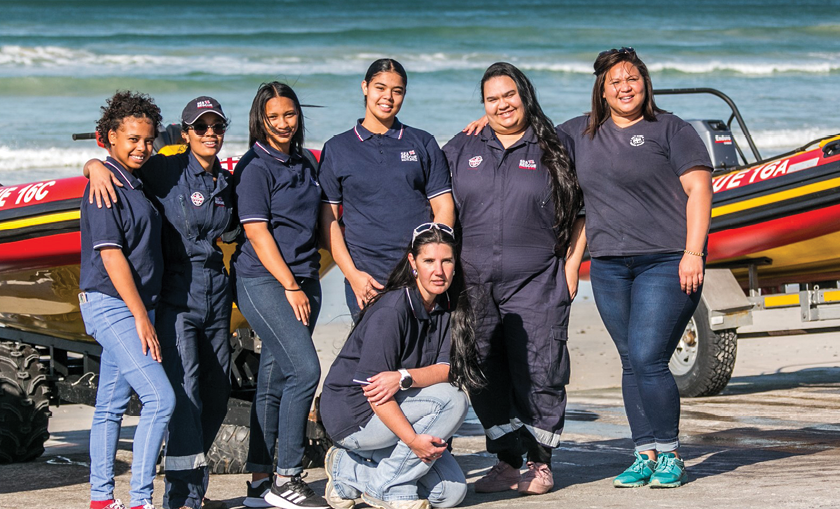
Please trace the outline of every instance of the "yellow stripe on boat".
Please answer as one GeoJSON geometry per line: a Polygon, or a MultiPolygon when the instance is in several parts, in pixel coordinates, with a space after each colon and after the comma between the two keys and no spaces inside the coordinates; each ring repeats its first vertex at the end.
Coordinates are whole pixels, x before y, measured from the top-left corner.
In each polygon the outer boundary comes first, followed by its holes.
{"type": "Polygon", "coordinates": [[[823,298],[825,302],[840,302],[840,291],[824,291],[823,294],[823,298]]]}
{"type": "Polygon", "coordinates": [[[727,205],[717,207],[712,210],[712,217],[716,217],[782,201],[815,193],[840,186],[840,178],[832,179],[807,185],[792,189],[727,205]]]}
{"type": "Polygon", "coordinates": [[[11,230],[29,227],[80,219],[80,210],[74,210],[76,211],[63,212],[15,220],[7,221],[0,224],[0,230],[11,230]]]}
{"type": "Polygon", "coordinates": [[[789,294],[785,295],[769,296],[764,298],[764,304],[765,308],[779,307],[788,306],[795,306],[799,305],[799,294],[789,294]]]}

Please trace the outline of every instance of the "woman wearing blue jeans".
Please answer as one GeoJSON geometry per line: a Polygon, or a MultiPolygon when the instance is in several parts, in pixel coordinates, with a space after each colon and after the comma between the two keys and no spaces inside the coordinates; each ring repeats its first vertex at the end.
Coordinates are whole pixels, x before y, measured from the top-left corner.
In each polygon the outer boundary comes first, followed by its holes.
{"type": "Polygon", "coordinates": [[[102,347],[98,388],[90,436],[91,472],[91,509],[126,509],[114,496],[114,465],[123,415],[130,401],[132,389],[137,393],[143,406],[140,418],[134,435],[130,500],[131,509],[154,509],[152,498],[156,464],[167,425],[175,406],[175,396],[161,364],[161,351],[154,327],[154,308],[158,301],[162,283],[163,263],[161,252],[161,217],[142,191],[142,182],[132,174],[149,159],[161,119],[160,110],[148,96],[126,92],[117,93],[108,101],[96,130],[110,153],[104,164],[122,186],[118,188],[119,200],[110,208],[99,208],[83,198],[81,208],[80,307],[86,330],[102,347]]]}
{"type": "Polygon", "coordinates": [[[572,262],[578,267],[587,241],[592,259],[590,277],[597,307],[621,357],[623,370],[622,387],[625,407],[635,445],[635,462],[613,481],[615,487],[680,487],[687,479],[684,463],[678,454],[680,401],[676,384],[667,364],[700,298],[712,198],[710,158],[700,138],[689,124],[655,106],[649,72],[631,47],[601,52],[594,64],[596,79],[592,95],[592,111],[558,127],[574,139],[574,159],[586,207],[585,227],[578,234],[572,262]]]}
{"type": "Polygon", "coordinates": [[[304,122],[299,101],[293,90],[285,84],[274,82],[259,87],[250,112],[250,148],[237,165],[234,175],[237,212],[248,240],[239,246],[234,256],[237,302],[241,311],[263,342],[256,394],[252,407],[250,448],[246,466],[253,474],[245,503],[248,507],[328,508],[323,498],[316,495],[301,478],[306,423],[320,376],[320,364],[311,337],[320,307],[319,257],[316,234],[320,195],[315,168],[303,154],[304,122]],[[276,470],[273,466],[276,441],[277,445],[276,470]],[[273,470],[277,475],[270,483],[273,470]]]}
{"type": "Polygon", "coordinates": [[[332,508],[352,509],[359,496],[370,506],[385,509],[423,509],[459,505],[466,493],[466,479],[446,446],[446,441],[458,430],[466,415],[468,403],[464,388],[476,389],[484,384],[478,365],[472,314],[461,270],[457,270],[457,252],[453,230],[443,223],[425,223],[414,229],[410,248],[389,277],[385,286],[362,311],[359,320],[332,366],[324,384],[321,409],[325,426],[336,445],[326,454],[325,467],[328,478],[326,498],[332,508]]]}

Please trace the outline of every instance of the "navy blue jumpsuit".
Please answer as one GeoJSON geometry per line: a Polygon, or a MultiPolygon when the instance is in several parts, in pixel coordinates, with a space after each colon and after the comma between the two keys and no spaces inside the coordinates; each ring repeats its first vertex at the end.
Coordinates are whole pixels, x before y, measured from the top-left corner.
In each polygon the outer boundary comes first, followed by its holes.
{"type": "Polygon", "coordinates": [[[462,238],[462,259],[466,280],[476,300],[477,321],[476,334],[480,362],[488,382],[487,388],[470,395],[473,407],[483,426],[487,437],[487,450],[513,466],[521,465],[521,454],[527,451],[531,461],[550,464],[550,448],[558,446],[564,423],[569,366],[567,346],[567,329],[571,302],[565,277],[563,253],[558,253],[557,236],[554,227],[554,202],[548,173],[540,161],[542,154],[535,132],[529,127],[520,140],[505,149],[488,125],[477,136],[458,134],[443,149],[452,172],[453,191],[462,238]]]}
{"type": "Polygon", "coordinates": [[[166,472],[166,491],[164,508],[201,507],[207,480],[206,455],[225,417],[230,389],[230,319],[232,295],[221,251],[216,241],[229,225],[232,213],[230,174],[222,169],[217,159],[212,174],[204,170],[190,151],[175,156],[153,156],[137,173],[144,182],[144,190],[165,217],[162,240],[165,265],[160,304],[157,309],[155,326],[162,349],[163,366],[176,394],[176,407],[170,422],[163,465],[166,472]]]}

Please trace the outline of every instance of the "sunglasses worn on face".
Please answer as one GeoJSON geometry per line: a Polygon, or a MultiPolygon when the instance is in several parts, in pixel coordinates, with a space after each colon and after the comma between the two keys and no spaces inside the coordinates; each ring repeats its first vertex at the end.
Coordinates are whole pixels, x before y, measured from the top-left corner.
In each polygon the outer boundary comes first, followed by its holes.
{"type": "Polygon", "coordinates": [[[447,225],[442,223],[428,222],[430,223],[424,223],[416,227],[413,231],[412,242],[411,241],[412,247],[417,237],[423,233],[429,231],[433,229],[437,229],[450,235],[454,240],[455,234],[453,229],[447,225]]]}
{"type": "Polygon", "coordinates": [[[619,49],[612,48],[612,49],[600,52],[598,56],[601,57],[607,55],[615,54],[617,53],[622,54],[626,54],[630,55],[635,54],[634,48],[630,47],[622,47],[619,49]]]}
{"type": "Polygon", "coordinates": [[[209,130],[207,129],[212,129],[214,133],[219,135],[224,134],[227,128],[227,123],[221,122],[210,125],[202,123],[197,123],[192,125],[188,125],[186,129],[192,129],[197,135],[202,136],[209,130]]]}

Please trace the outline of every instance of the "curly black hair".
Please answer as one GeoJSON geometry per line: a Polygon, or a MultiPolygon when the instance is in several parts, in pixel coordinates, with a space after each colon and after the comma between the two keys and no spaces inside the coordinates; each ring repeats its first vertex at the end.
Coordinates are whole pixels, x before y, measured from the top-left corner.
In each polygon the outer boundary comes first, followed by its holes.
{"type": "Polygon", "coordinates": [[[153,122],[155,138],[157,137],[162,119],[161,111],[152,98],[146,94],[132,92],[127,90],[117,91],[107,102],[105,106],[101,107],[102,115],[96,125],[96,130],[99,138],[106,147],[110,147],[108,136],[109,130],[117,131],[126,117],[147,118],[153,122]]]}

